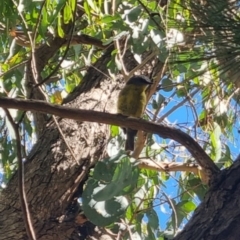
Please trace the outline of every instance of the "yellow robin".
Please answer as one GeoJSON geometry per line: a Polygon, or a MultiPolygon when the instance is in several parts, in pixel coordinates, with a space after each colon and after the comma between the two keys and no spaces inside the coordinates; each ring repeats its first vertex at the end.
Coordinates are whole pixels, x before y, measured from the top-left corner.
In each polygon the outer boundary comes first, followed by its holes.
{"type": "MultiPolygon", "coordinates": [[[[124,87],[120,92],[118,97],[117,108],[118,113],[123,115],[126,116],[132,117],[139,118],[143,115],[147,102],[146,90],[151,83],[152,85],[152,81],[147,77],[142,75],[137,75],[139,76],[135,76],[131,77],[124,87]]],[[[134,149],[134,139],[137,133],[137,130],[132,129],[128,128],[123,128],[123,129],[127,136],[126,140],[125,149],[125,150],[129,150],[133,151],[134,149]]]]}

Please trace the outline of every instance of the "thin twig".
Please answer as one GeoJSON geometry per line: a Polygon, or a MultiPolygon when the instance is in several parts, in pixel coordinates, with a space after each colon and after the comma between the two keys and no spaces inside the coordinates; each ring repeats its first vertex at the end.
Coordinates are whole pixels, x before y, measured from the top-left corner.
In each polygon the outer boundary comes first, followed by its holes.
{"type": "MultiPolygon", "coordinates": [[[[188,101],[188,97],[187,97],[184,99],[176,105],[173,107],[167,112],[162,116],[159,118],[157,122],[159,123],[161,122],[168,116],[173,112],[180,107],[185,103],[188,101]]],[[[199,92],[199,89],[194,90],[191,94],[190,92],[189,96],[192,97],[198,92],[199,92]]]]}
{"type": "MultiPolygon", "coordinates": [[[[167,58],[163,65],[160,77],[158,81],[154,81],[158,83],[156,84],[155,84],[154,88],[154,92],[152,88],[151,91],[152,92],[150,92],[148,97],[149,99],[156,90],[158,84],[161,80],[162,79],[164,74],[165,74],[167,67],[168,58],[167,58]]],[[[157,110],[156,110],[154,115],[153,117],[153,121],[155,121],[162,106],[160,104],[157,110]]]]}
{"type": "Polygon", "coordinates": [[[21,207],[23,214],[24,221],[28,237],[31,240],[36,240],[35,232],[33,226],[31,219],[31,215],[28,207],[26,193],[25,194],[24,179],[23,166],[21,148],[21,141],[19,131],[18,129],[19,127],[14,121],[12,117],[7,109],[4,109],[4,110],[9,121],[14,131],[16,139],[16,150],[18,165],[18,185],[21,207]]]}
{"type": "Polygon", "coordinates": [[[196,126],[200,125],[199,124],[199,121],[197,111],[193,103],[192,102],[192,96],[189,96],[191,95],[187,93],[187,95],[186,93],[188,101],[191,106],[191,109],[193,113],[193,115],[195,119],[194,123],[195,121],[194,134],[196,140],[197,138],[197,131],[196,126]]]}
{"type": "Polygon", "coordinates": [[[104,75],[103,76],[107,77],[105,78],[110,78],[110,76],[106,74],[102,71],[95,67],[94,65],[90,64],[90,68],[91,67],[100,73],[104,75]]]}
{"type": "Polygon", "coordinates": [[[123,54],[122,56],[120,44],[118,39],[117,38],[114,42],[115,47],[117,50],[117,57],[120,62],[122,66],[122,73],[125,79],[126,79],[128,75],[128,71],[126,69],[123,59],[123,54]]]}
{"type": "MultiPolygon", "coordinates": [[[[122,73],[125,79],[125,81],[127,80],[128,72],[126,69],[123,59],[125,51],[127,50],[125,49],[124,48],[123,53],[121,53],[121,49],[119,41],[119,39],[117,39],[114,41],[114,45],[117,50],[117,57],[120,62],[122,66],[122,73]]],[[[116,0],[112,0],[112,16],[116,15],[115,14],[116,8],[116,0]]],[[[113,34],[117,34],[117,32],[115,31],[113,31],[113,34]]],[[[126,47],[126,44],[123,46],[126,47]]]]}
{"type": "Polygon", "coordinates": [[[128,78],[132,77],[137,70],[141,68],[150,60],[154,57],[156,56],[156,52],[153,52],[149,54],[143,61],[143,62],[130,71],[128,75],[128,78]]]}
{"type": "Polygon", "coordinates": [[[39,12],[37,21],[36,26],[33,32],[32,42],[34,43],[35,46],[35,44],[38,31],[40,25],[42,12],[46,2],[46,0],[44,0],[42,4],[41,5],[39,12]]]}
{"type": "Polygon", "coordinates": [[[164,30],[162,28],[152,15],[145,5],[139,0],[137,0],[139,3],[143,8],[148,15],[151,20],[155,23],[159,30],[164,30]]]}
{"type": "MultiPolygon", "coordinates": [[[[29,31],[28,25],[27,22],[24,17],[22,13],[22,11],[18,11],[19,16],[20,14],[21,19],[23,22],[26,30],[29,31]]],[[[20,2],[22,1],[19,1],[19,5],[15,0],[12,0],[12,1],[17,9],[19,8],[17,7],[21,5],[20,4],[24,5],[24,4],[20,2]]]]}
{"type": "Polygon", "coordinates": [[[59,69],[62,63],[65,59],[70,48],[71,42],[72,40],[75,27],[76,10],[77,8],[77,1],[75,7],[73,14],[72,26],[70,34],[70,36],[67,41],[67,45],[64,53],[62,57],[62,58],[57,65],[49,75],[40,82],[39,82],[33,87],[38,87],[43,84],[51,78],[59,69]]]}
{"type": "Polygon", "coordinates": [[[77,164],[78,166],[79,164],[73,152],[66,139],[61,129],[55,116],[52,116],[55,123],[61,136],[62,136],[62,138],[66,145],[73,158],[77,164]]]}
{"type": "Polygon", "coordinates": [[[175,206],[172,201],[168,196],[166,196],[168,195],[163,192],[162,194],[164,195],[167,200],[167,201],[171,207],[175,217],[175,225],[174,234],[175,236],[177,232],[178,220],[177,212],[175,206]]]}
{"type": "Polygon", "coordinates": [[[126,223],[127,228],[129,233],[129,239],[132,240],[134,239],[129,225],[126,223]]]}
{"type": "Polygon", "coordinates": [[[22,62],[15,65],[5,72],[4,71],[1,75],[0,73],[0,77],[1,79],[4,75],[9,73],[13,70],[27,63],[29,61],[27,60],[23,61],[22,62]]]}
{"type": "Polygon", "coordinates": [[[151,160],[146,159],[142,159],[140,160],[139,161],[139,165],[137,165],[141,168],[155,170],[159,172],[171,172],[181,171],[192,172],[196,174],[198,174],[198,172],[200,169],[198,165],[194,164],[185,163],[175,162],[159,162],[151,160]]]}
{"type": "Polygon", "coordinates": [[[38,31],[39,25],[40,27],[41,14],[46,1],[44,1],[41,6],[40,11],[35,29],[32,37],[32,33],[28,32],[28,36],[30,41],[32,54],[32,59],[31,63],[32,69],[32,74],[35,81],[35,84],[39,83],[40,79],[40,74],[37,66],[36,57],[35,45],[36,37],[38,31]]]}

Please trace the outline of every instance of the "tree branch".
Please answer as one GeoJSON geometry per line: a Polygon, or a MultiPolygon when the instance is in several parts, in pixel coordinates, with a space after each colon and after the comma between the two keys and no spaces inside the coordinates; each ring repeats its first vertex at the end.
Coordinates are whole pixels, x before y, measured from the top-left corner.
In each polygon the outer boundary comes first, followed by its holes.
{"type": "Polygon", "coordinates": [[[209,181],[207,182],[211,185],[214,181],[216,176],[220,171],[211,159],[197,142],[190,136],[186,133],[180,130],[166,125],[160,124],[151,123],[145,120],[141,119],[132,118],[119,115],[87,110],[83,110],[66,107],[63,106],[50,104],[42,101],[32,100],[25,100],[15,99],[0,97],[0,107],[34,111],[56,115],[63,118],[68,118],[83,121],[104,123],[107,124],[112,124],[138,130],[142,130],[146,132],[157,134],[163,138],[169,138],[174,140],[185,146],[195,159],[200,166],[201,166],[208,177],[209,181]]]}

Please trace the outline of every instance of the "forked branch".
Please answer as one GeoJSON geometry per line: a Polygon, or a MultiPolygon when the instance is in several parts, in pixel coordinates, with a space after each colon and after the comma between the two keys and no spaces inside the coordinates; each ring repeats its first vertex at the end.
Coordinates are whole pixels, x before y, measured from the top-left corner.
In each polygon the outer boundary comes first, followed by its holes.
{"type": "Polygon", "coordinates": [[[63,118],[68,118],[83,121],[96,122],[121,126],[156,134],[163,138],[167,138],[172,139],[176,141],[185,146],[195,159],[196,161],[202,168],[209,180],[209,184],[213,183],[216,176],[220,171],[219,169],[212,160],[206,153],[200,145],[190,136],[186,133],[176,128],[160,124],[151,123],[143,119],[129,118],[115,114],[104,113],[96,111],[76,109],[62,106],[50,104],[42,101],[32,100],[25,100],[15,99],[0,97],[0,107],[17,109],[24,110],[34,111],[56,115],[63,118]]]}

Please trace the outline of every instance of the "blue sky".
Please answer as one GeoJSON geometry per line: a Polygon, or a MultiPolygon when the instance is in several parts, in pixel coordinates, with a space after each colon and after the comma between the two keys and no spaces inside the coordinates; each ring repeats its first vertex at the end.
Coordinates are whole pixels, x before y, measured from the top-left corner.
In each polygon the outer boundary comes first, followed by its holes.
{"type": "MultiPolygon", "coordinates": [[[[194,126],[195,122],[194,113],[191,109],[191,105],[187,101],[185,104],[177,109],[166,118],[170,124],[176,124],[175,128],[176,127],[181,129],[180,125],[186,126],[186,129],[182,128],[183,132],[189,127],[194,126]]],[[[169,198],[173,198],[178,196],[178,182],[174,179],[178,179],[180,175],[179,173],[175,173],[171,172],[169,176],[175,176],[169,178],[169,180],[164,183],[167,187],[163,187],[162,191],[163,191],[167,194],[169,198]]],[[[168,221],[172,211],[167,202],[161,206],[156,207],[155,209],[158,214],[159,218],[160,226],[161,229],[165,229],[167,221],[168,221]]],[[[228,139],[222,142],[228,145],[233,156],[233,161],[239,153],[239,135],[238,131],[239,127],[239,122],[237,122],[233,132],[234,139],[231,141],[228,139]]],[[[174,98],[168,99],[168,103],[163,109],[160,113],[160,117],[178,104],[178,103],[185,98],[178,98],[172,97],[174,98]]],[[[202,110],[201,95],[197,94],[193,97],[194,103],[198,103],[195,108],[198,115],[202,110]]],[[[169,92],[161,91],[159,92],[167,99],[172,95],[173,91],[169,92]]],[[[196,197],[193,202],[199,205],[200,201],[196,195],[196,197]]],[[[157,141],[161,142],[161,140],[157,135],[156,137],[157,141]]],[[[233,100],[231,106],[237,106],[233,100]]],[[[202,130],[198,127],[197,131],[199,132],[202,130]]],[[[186,221],[183,222],[186,223],[186,221]]]]}

